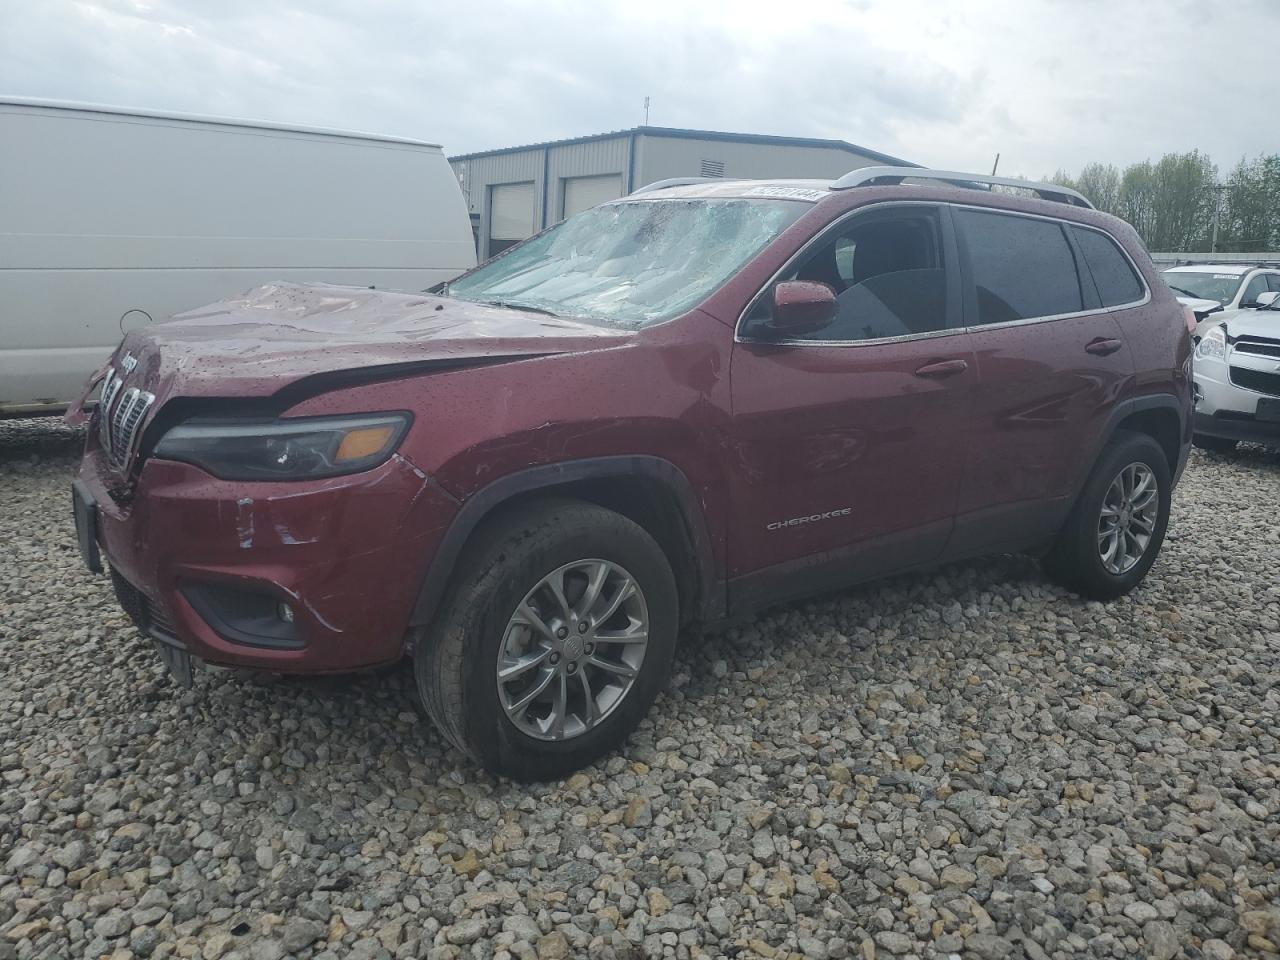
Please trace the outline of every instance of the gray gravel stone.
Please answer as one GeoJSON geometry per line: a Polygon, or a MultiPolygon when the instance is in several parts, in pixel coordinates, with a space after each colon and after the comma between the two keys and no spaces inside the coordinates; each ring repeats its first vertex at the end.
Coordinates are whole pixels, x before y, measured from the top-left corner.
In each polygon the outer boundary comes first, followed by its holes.
{"type": "Polygon", "coordinates": [[[402,670],[323,680],[201,673],[192,692],[175,687],[112,597],[109,581],[81,569],[68,518],[67,489],[79,437],[56,421],[0,421],[0,887],[0,959],[103,955],[271,960],[280,957],[652,958],[703,955],[989,957],[1177,957],[1191,943],[1209,960],[1255,955],[1280,939],[1280,781],[1280,582],[1280,456],[1245,447],[1234,459],[1193,455],[1175,499],[1170,542],[1143,587],[1111,604],[1086,603],[1046,583],[1032,561],[1008,557],[953,566],[785,607],[681,647],[670,686],[624,751],[562,783],[526,786],[493,780],[462,761],[414,708],[412,679],[402,670]]]}

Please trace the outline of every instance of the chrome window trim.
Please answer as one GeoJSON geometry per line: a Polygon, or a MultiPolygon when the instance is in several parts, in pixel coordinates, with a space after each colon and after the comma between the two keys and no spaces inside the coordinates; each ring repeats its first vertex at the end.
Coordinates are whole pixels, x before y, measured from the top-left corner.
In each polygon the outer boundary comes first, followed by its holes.
{"type": "Polygon", "coordinates": [[[951,203],[951,207],[998,215],[1021,217],[1045,221],[1059,225],[1068,225],[1100,233],[1119,249],[1141,284],[1143,291],[1142,298],[1121,304],[1059,314],[1030,317],[990,324],[977,324],[963,329],[970,332],[1011,327],[1098,315],[1143,306],[1150,302],[1152,294],[1145,277],[1123,245],[1104,229],[1058,217],[1019,211],[1011,211],[971,204],[951,203]]]}
{"type": "Polygon", "coordinates": [[[735,324],[734,343],[771,346],[830,346],[849,347],[868,346],[928,339],[987,330],[992,330],[1085,317],[1131,309],[1148,304],[1152,298],[1151,288],[1144,275],[1123,244],[1104,229],[1072,220],[1042,214],[1007,210],[971,204],[930,200],[890,200],[876,202],[856,208],[843,214],[812,237],[784,263],[750,299],[739,315],[735,324]],[[1047,221],[1059,225],[1068,225],[1100,233],[1119,249],[1141,284],[1144,294],[1140,299],[1116,305],[1061,314],[1031,317],[997,323],[966,326],[892,337],[858,340],[764,339],[743,336],[742,329],[747,315],[760,299],[796,261],[848,220],[868,211],[895,207],[920,205],[968,210],[1047,221]]]}

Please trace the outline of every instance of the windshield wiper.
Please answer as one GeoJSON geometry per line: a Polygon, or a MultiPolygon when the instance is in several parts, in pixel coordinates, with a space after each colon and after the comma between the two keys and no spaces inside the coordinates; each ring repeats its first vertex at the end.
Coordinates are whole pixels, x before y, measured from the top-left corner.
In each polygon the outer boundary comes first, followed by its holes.
{"type": "Polygon", "coordinates": [[[1214,299],[1209,297],[1204,297],[1198,294],[1180,287],[1171,284],[1167,284],[1171,289],[1177,293],[1187,296],[1194,299],[1214,299]]]}
{"type": "Polygon", "coordinates": [[[545,308],[536,306],[525,302],[499,298],[501,299],[483,300],[477,302],[479,302],[497,306],[509,309],[515,309],[557,317],[560,315],[553,311],[545,308]]]}

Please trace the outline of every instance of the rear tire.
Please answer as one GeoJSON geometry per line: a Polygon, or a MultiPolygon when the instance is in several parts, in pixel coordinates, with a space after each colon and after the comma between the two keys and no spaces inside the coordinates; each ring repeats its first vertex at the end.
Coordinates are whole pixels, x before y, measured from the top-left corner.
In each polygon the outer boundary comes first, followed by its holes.
{"type": "Polygon", "coordinates": [[[1044,571],[1052,580],[1089,599],[1110,600],[1129,592],[1144,578],[1157,557],[1164,538],[1168,522],[1172,485],[1169,465],[1162,447],[1147,434],[1119,431],[1104,448],[1054,546],[1043,560],[1044,571]]]}
{"type": "Polygon", "coordinates": [[[1209,436],[1196,435],[1193,439],[1193,445],[1208,452],[1223,455],[1227,455],[1235,452],[1239,442],[1233,439],[1209,436]]]}
{"type": "Polygon", "coordinates": [[[549,501],[523,508],[485,529],[464,557],[444,607],[414,653],[415,681],[428,715],[451,742],[492,773],[523,781],[558,779],[618,748],[642,719],[666,683],[678,633],[678,594],[670,564],[656,541],[635,522],[601,507],[575,501],[549,501]]]}

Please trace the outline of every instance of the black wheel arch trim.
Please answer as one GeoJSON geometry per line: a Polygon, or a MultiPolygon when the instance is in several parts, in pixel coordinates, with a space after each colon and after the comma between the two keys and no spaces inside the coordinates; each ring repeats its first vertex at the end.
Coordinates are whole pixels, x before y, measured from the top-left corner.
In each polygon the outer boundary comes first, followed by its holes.
{"type": "Polygon", "coordinates": [[[568,461],[536,466],[499,478],[463,500],[427,567],[409,622],[410,629],[426,626],[437,612],[459,558],[480,523],[496,509],[513,498],[538,491],[554,492],[557,488],[580,481],[640,476],[657,482],[675,497],[692,551],[698,579],[693,619],[702,622],[719,619],[725,614],[726,586],[718,571],[705,514],[690,481],[676,465],[660,457],[645,455],[619,455],[568,461]]]}
{"type": "Polygon", "coordinates": [[[1133,415],[1161,410],[1173,413],[1178,420],[1178,459],[1170,465],[1170,475],[1176,478],[1179,474],[1190,446],[1191,435],[1189,429],[1191,418],[1187,405],[1174,395],[1165,393],[1129,398],[1117,403],[1110,413],[1090,458],[1085,465],[1084,474],[1077,486],[1077,490],[1082,489],[1083,484],[1107,445],[1111,441],[1122,422],[1133,415]]]}

